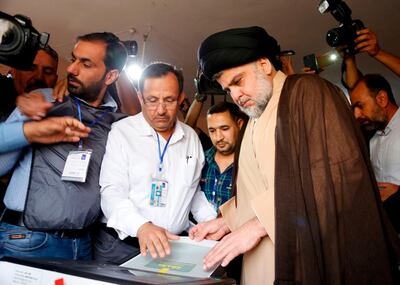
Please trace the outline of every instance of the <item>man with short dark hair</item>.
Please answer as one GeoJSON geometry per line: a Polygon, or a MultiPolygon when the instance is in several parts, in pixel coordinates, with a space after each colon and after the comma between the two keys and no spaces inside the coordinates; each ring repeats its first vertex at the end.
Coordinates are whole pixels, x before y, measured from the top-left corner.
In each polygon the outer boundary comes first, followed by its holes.
{"type": "Polygon", "coordinates": [[[190,236],[198,241],[204,238],[221,240],[204,259],[204,266],[206,270],[217,264],[225,266],[236,256],[243,253],[242,284],[397,284],[398,273],[397,262],[400,258],[400,253],[395,251],[398,239],[383,213],[372,171],[368,166],[368,157],[359,131],[344,95],[337,87],[315,75],[297,75],[287,76],[276,69],[274,64],[279,57],[279,44],[261,27],[250,27],[226,30],[212,35],[203,41],[198,52],[199,63],[205,75],[216,80],[230,95],[234,101],[250,118],[245,130],[240,149],[236,182],[236,196],[220,207],[221,217],[209,222],[200,224],[191,229],[190,236]]]}
{"type": "Polygon", "coordinates": [[[17,96],[24,93],[28,93],[36,89],[43,88],[54,88],[58,78],[57,72],[58,62],[58,53],[49,46],[44,47],[46,48],[39,49],[30,70],[19,70],[13,67],[9,72],[9,76],[0,76],[1,95],[0,114],[0,121],[4,121],[9,116],[16,106],[15,103],[17,96]]]}
{"type": "Polygon", "coordinates": [[[350,94],[354,115],[361,127],[367,131],[374,131],[375,133],[369,142],[370,148],[370,157],[375,176],[378,183],[380,196],[386,211],[397,232],[400,233],[400,193],[399,189],[400,181],[400,115],[398,110],[398,106],[394,98],[390,84],[385,78],[377,74],[367,74],[361,78],[355,85],[350,94]]]}
{"type": "MultiPolygon", "coordinates": [[[[71,116],[76,118],[82,123],[90,127],[91,131],[89,136],[74,143],[58,143],[49,145],[35,144],[0,155],[0,175],[15,167],[4,201],[7,207],[1,217],[0,229],[0,256],[12,256],[69,259],[90,259],[92,243],[87,228],[95,222],[100,213],[100,197],[98,181],[101,161],[104,153],[107,136],[113,122],[123,116],[115,113],[117,107],[116,103],[107,92],[107,87],[116,81],[124,65],[123,60],[117,60],[117,64],[107,60],[111,55],[126,60],[128,54],[115,35],[103,32],[90,34],[79,38],[72,52],[72,63],[67,67],[69,96],[65,97],[63,103],[56,102],[46,115],[50,117],[71,116]]],[[[5,124],[28,120],[16,108],[5,124]]],[[[47,98],[51,100],[51,89],[40,89],[47,98]]]]}
{"type": "Polygon", "coordinates": [[[209,135],[214,146],[205,152],[205,164],[202,171],[202,176],[200,182],[201,189],[205,193],[207,198],[213,205],[217,209],[232,197],[232,180],[234,156],[235,148],[237,144],[239,133],[244,121],[244,114],[240,111],[238,106],[232,103],[226,102],[221,102],[207,109],[207,124],[209,135]]]}
{"type": "Polygon", "coordinates": [[[95,252],[95,259],[120,263],[140,253],[145,256],[148,250],[153,258],[164,257],[170,254],[169,239],[178,239],[178,235],[189,229],[189,211],[197,221],[205,221],[215,218],[216,213],[204,194],[198,187],[202,167],[204,163],[204,154],[199,140],[194,130],[176,119],[179,106],[183,100],[183,77],[181,71],[166,63],[153,63],[145,68],[139,81],[139,98],[141,102],[142,112],[136,115],[122,120],[114,124],[108,138],[106,151],[102,164],[100,179],[102,209],[106,218],[106,226],[96,235],[95,252]]]}

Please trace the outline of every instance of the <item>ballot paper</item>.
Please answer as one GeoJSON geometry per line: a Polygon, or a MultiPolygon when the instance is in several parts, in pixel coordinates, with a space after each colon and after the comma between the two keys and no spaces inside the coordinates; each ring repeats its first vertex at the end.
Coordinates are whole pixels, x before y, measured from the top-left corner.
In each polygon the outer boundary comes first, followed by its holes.
{"type": "Polygon", "coordinates": [[[197,242],[186,237],[180,237],[179,240],[170,240],[171,254],[164,258],[153,259],[149,253],[145,256],[139,255],[120,265],[121,266],[127,268],[153,272],[198,278],[209,278],[216,268],[213,268],[208,271],[204,271],[203,266],[203,259],[206,255],[217,242],[215,241],[205,240],[197,242]]]}

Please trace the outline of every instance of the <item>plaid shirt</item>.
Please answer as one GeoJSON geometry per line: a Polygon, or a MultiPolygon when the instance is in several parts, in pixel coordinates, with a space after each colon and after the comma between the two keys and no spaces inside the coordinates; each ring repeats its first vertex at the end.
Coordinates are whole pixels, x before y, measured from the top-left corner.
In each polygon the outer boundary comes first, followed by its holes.
{"type": "Polygon", "coordinates": [[[221,174],[219,168],[214,159],[216,151],[215,146],[205,152],[205,164],[202,170],[202,174],[200,184],[201,189],[205,194],[209,202],[213,204],[216,209],[230,199],[232,195],[231,191],[232,185],[233,163],[221,174]]]}

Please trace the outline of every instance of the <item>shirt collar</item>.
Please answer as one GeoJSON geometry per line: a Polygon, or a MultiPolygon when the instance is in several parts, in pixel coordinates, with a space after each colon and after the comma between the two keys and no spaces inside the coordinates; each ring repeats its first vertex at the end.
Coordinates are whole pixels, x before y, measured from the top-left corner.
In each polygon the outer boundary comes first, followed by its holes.
{"type": "Polygon", "coordinates": [[[216,149],[214,146],[212,147],[208,150],[206,151],[205,156],[206,160],[209,165],[214,163],[215,162],[214,158],[216,153],[216,149]]]}
{"type": "MultiPolygon", "coordinates": [[[[140,114],[134,115],[138,117],[138,122],[136,126],[139,135],[144,136],[152,136],[156,138],[155,130],[149,124],[144,117],[142,112],[138,113],[140,114]]],[[[176,120],[175,128],[173,134],[173,135],[169,144],[173,144],[180,140],[184,137],[184,132],[182,124],[179,120],[176,120]]]]}
{"type": "MultiPolygon", "coordinates": [[[[209,166],[214,165],[214,166],[219,172],[219,167],[216,162],[215,160],[216,148],[213,146],[205,152],[205,158],[209,166]]],[[[229,169],[233,167],[234,163],[232,162],[225,170],[224,172],[228,171],[229,169]]]]}
{"type": "Polygon", "coordinates": [[[277,71],[276,74],[273,79],[273,90],[272,97],[277,95],[281,94],[282,89],[285,81],[287,77],[283,72],[279,71],[277,71]]]}
{"type": "MultiPolygon", "coordinates": [[[[109,93],[110,92],[106,92],[105,96],[104,96],[102,104],[99,106],[102,108],[109,108],[114,112],[116,112],[118,108],[118,106],[116,102],[109,93]]],[[[42,88],[34,91],[35,92],[39,92],[45,95],[46,99],[50,102],[54,102],[55,101],[53,97],[52,98],[52,93],[53,89],[51,88],[42,88]]],[[[88,105],[91,105],[86,102],[87,101],[80,99],[82,98],[74,97],[88,105]]]]}
{"type": "Polygon", "coordinates": [[[391,131],[395,125],[400,124],[400,116],[399,107],[395,113],[393,117],[391,119],[388,124],[385,128],[384,130],[380,130],[376,131],[376,134],[380,136],[387,136],[391,131]]]}
{"type": "Polygon", "coordinates": [[[118,105],[116,101],[114,99],[109,92],[106,92],[105,96],[104,96],[102,104],[100,106],[103,108],[109,108],[114,112],[116,112],[118,109],[118,105]]]}

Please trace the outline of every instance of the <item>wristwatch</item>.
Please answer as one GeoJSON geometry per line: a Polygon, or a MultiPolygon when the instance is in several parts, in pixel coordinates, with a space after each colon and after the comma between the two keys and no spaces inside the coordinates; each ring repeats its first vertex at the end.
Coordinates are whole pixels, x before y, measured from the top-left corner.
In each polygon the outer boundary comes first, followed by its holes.
{"type": "Polygon", "coordinates": [[[206,101],[207,99],[207,95],[205,94],[196,93],[196,95],[194,97],[195,100],[202,103],[206,101]]]}

